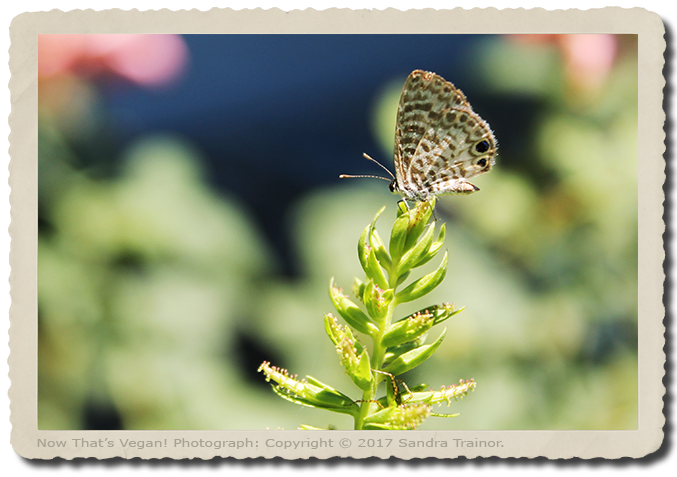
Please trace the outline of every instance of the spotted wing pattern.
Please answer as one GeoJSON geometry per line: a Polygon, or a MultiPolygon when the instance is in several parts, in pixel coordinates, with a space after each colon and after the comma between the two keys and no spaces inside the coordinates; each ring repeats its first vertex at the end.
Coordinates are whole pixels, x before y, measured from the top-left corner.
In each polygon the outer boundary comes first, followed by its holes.
{"type": "Polygon", "coordinates": [[[395,144],[396,189],[406,198],[413,200],[425,200],[432,195],[455,194],[468,194],[480,189],[467,182],[469,178],[489,171],[493,165],[497,147],[495,138],[488,124],[474,112],[462,92],[437,74],[416,70],[410,74],[405,83],[398,108],[395,144]]]}

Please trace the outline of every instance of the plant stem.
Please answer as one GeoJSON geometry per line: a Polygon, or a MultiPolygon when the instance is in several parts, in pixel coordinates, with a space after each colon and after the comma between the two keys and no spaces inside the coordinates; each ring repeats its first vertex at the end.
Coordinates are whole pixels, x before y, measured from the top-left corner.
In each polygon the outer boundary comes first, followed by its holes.
{"type": "MultiPolygon", "coordinates": [[[[390,327],[394,313],[394,310],[397,305],[397,301],[394,297],[388,307],[386,315],[381,323],[379,323],[379,331],[377,336],[373,338],[374,343],[374,347],[370,363],[372,370],[381,371],[383,364],[386,347],[382,345],[382,340],[386,330],[390,327]]],[[[364,420],[369,414],[371,408],[376,405],[375,400],[376,393],[381,381],[384,377],[382,373],[377,372],[373,374],[372,385],[369,390],[363,392],[362,400],[359,414],[356,419],[355,424],[355,430],[361,430],[364,424],[364,420]]],[[[389,286],[395,291],[397,281],[399,277],[396,273],[389,277],[389,286]]],[[[393,263],[391,270],[397,270],[397,264],[393,263]]]]}

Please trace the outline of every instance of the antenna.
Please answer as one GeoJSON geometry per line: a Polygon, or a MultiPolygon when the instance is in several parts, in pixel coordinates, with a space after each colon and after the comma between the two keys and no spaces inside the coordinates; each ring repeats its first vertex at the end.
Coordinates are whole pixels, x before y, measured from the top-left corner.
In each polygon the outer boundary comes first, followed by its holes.
{"type": "Polygon", "coordinates": [[[388,181],[394,180],[395,178],[391,172],[387,168],[364,152],[363,156],[367,159],[377,164],[386,171],[390,175],[392,179],[380,176],[370,175],[353,175],[341,174],[338,178],[373,178],[380,179],[388,181]]]}

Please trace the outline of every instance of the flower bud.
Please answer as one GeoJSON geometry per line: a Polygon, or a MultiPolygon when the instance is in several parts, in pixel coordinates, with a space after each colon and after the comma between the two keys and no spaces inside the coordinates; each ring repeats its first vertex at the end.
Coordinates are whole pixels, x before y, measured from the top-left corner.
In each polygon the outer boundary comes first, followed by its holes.
{"type": "Polygon", "coordinates": [[[369,317],[354,303],[345,296],[340,288],[335,285],[332,278],[330,285],[330,297],[336,309],[343,319],[351,326],[362,333],[371,334],[378,331],[375,325],[371,324],[369,317]]]}
{"type": "Polygon", "coordinates": [[[350,414],[354,416],[359,412],[359,407],[349,397],[311,377],[307,375],[307,380],[298,380],[296,376],[290,376],[286,370],[273,366],[268,362],[263,362],[257,371],[264,373],[267,381],[274,381],[273,390],[280,396],[294,403],[341,413],[350,414]]]}

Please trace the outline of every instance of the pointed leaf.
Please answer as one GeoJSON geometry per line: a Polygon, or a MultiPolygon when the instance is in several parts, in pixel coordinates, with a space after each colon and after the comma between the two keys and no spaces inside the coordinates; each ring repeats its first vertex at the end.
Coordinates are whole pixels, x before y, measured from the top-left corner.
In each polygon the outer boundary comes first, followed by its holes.
{"type": "Polygon", "coordinates": [[[368,240],[370,228],[369,224],[362,233],[358,242],[358,257],[361,265],[366,274],[367,271],[367,261],[368,251],[370,247],[368,240]]]}
{"type": "Polygon", "coordinates": [[[361,301],[364,302],[363,293],[364,295],[365,284],[359,278],[355,278],[353,286],[353,292],[356,297],[361,301]]]}
{"type": "Polygon", "coordinates": [[[354,383],[361,389],[365,391],[370,389],[372,381],[372,376],[369,356],[365,348],[361,353],[357,367],[350,376],[354,383]]]}
{"type": "Polygon", "coordinates": [[[399,286],[406,281],[406,280],[409,276],[411,272],[410,271],[406,271],[406,272],[399,276],[398,277],[396,286],[399,286]]]}
{"type": "Polygon", "coordinates": [[[426,361],[435,351],[440,345],[446,335],[446,328],[437,340],[433,343],[429,345],[425,345],[405,353],[394,360],[391,364],[386,367],[383,371],[395,375],[400,375],[410,370],[426,361]]]}
{"type": "Polygon", "coordinates": [[[369,273],[367,263],[369,251],[374,248],[371,241],[375,226],[376,221],[385,209],[384,205],[375,216],[372,222],[364,229],[358,242],[358,256],[363,269],[364,269],[365,273],[369,273]]]}
{"type": "Polygon", "coordinates": [[[382,266],[388,271],[390,270],[392,263],[391,258],[387,251],[386,252],[385,246],[380,236],[374,227],[371,234],[371,238],[370,242],[372,247],[374,250],[376,257],[382,266]]]}
{"type": "Polygon", "coordinates": [[[433,242],[433,239],[435,228],[434,224],[428,227],[428,229],[419,242],[412,248],[405,253],[401,259],[398,266],[398,273],[402,273],[408,271],[417,266],[422,259],[428,252],[433,242]]]}
{"type": "Polygon", "coordinates": [[[412,301],[425,295],[430,292],[440,284],[446,275],[448,258],[446,251],[443,260],[437,270],[427,275],[412,283],[403,290],[397,293],[396,296],[397,303],[403,303],[412,301]]]}
{"type": "Polygon", "coordinates": [[[368,277],[374,280],[374,283],[384,290],[389,288],[388,281],[386,277],[383,269],[379,263],[376,257],[375,253],[373,249],[371,249],[368,254],[367,259],[367,268],[366,273],[368,277]]]}
{"type": "Polygon", "coordinates": [[[407,233],[409,226],[409,213],[404,213],[396,219],[391,231],[389,246],[390,255],[393,264],[399,263],[403,251],[407,233]]]}
{"type": "Polygon", "coordinates": [[[412,268],[415,268],[423,265],[429,261],[437,255],[437,254],[443,247],[446,230],[446,224],[441,224],[440,231],[438,237],[436,241],[432,243],[428,252],[421,256],[419,260],[412,268]]]}

